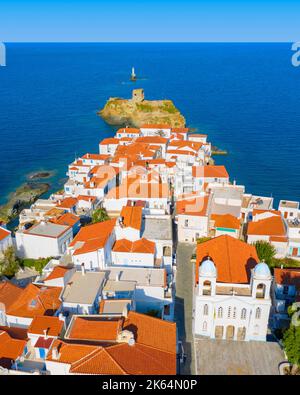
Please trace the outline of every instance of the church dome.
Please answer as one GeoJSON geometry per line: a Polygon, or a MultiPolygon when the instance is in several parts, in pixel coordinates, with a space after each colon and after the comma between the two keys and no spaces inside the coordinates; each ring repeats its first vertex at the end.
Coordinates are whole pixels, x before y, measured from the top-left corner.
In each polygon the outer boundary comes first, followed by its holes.
{"type": "Polygon", "coordinates": [[[254,276],[259,279],[268,279],[271,277],[271,273],[269,268],[267,264],[265,262],[261,262],[257,264],[254,269],[254,276]]]}
{"type": "Polygon", "coordinates": [[[216,277],[217,273],[216,268],[213,261],[208,258],[204,261],[202,263],[200,267],[199,274],[200,276],[207,277],[216,277]]]}

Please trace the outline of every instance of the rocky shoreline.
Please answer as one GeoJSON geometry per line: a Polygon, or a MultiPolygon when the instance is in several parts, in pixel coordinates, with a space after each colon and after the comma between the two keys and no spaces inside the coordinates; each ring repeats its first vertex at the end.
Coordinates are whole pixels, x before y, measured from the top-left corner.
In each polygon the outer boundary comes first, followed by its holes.
{"type": "Polygon", "coordinates": [[[44,178],[49,178],[52,176],[52,172],[44,171],[46,172],[38,172],[34,173],[27,178],[30,180],[24,183],[13,192],[9,196],[7,203],[0,205],[0,221],[7,222],[11,221],[17,217],[24,208],[28,207],[38,199],[42,195],[50,189],[51,183],[38,181],[44,178]]]}

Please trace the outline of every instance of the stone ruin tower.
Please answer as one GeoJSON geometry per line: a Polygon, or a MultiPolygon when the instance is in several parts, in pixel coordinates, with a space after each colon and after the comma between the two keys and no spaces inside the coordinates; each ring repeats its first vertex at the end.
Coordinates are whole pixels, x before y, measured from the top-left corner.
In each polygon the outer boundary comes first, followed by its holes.
{"type": "Polygon", "coordinates": [[[132,92],[132,101],[137,102],[143,102],[145,98],[144,94],[144,90],[142,89],[134,89],[132,92]]]}

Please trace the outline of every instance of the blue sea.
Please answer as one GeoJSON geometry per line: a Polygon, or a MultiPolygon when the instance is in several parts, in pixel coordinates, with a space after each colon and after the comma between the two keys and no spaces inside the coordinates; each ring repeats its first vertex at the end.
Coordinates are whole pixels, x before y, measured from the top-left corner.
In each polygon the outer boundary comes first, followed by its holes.
{"type": "Polygon", "coordinates": [[[102,138],[113,135],[114,129],[101,120],[96,114],[110,96],[130,98],[133,87],[144,88],[147,99],[169,98],[173,100],[186,118],[188,126],[208,135],[213,144],[229,151],[229,156],[216,158],[217,164],[225,164],[233,180],[246,186],[247,192],[275,197],[276,204],[279,199],[300,200],[300,67],[296,68],[291,65],[291,44],[210,44],[7,44],[7,67],[0,67],[0,137],[1,149],[0,182],[0,202],[4,203],[9,193],[25,181],[28,174],[38,170],[53,170],[52,191],[59,189],[64,182],[67,166],[76,156],[89,152],[98,152],[98,143],[102,138]],[[132,84],[129,79],[132,65],[136,70],[139,80],[132,84]]]}

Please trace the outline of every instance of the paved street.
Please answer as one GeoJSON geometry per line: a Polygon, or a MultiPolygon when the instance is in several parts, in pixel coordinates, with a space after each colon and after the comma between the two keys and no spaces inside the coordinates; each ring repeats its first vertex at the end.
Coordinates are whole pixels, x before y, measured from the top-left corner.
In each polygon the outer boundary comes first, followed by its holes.
{"type": "Polygon", "coordinates": [[[175,319],[177,324],[179,339],[183,341],[184,350],[187,357],[185,365],[181,367],[181,374],[195,374],[193,356],[194,356],[193,347],[192,324],[193,282],[193,266],[190,261],[195,246],[179,243],[177,247],[177,262],[176,285],[175,310],[175,319]]]}
{"type": "Polygon", "coordinates": [[[196,338],[195,341],[197,374],[202,375],[279,375],[278,365],[285,360],[284,354],[277,342],[241,342],[235,341],[215,340],[196,338]]]}

